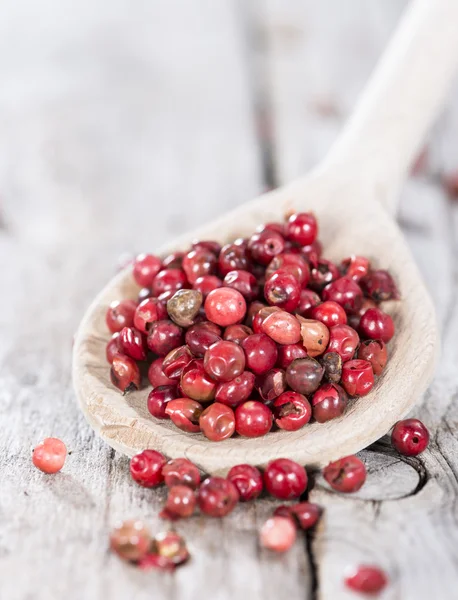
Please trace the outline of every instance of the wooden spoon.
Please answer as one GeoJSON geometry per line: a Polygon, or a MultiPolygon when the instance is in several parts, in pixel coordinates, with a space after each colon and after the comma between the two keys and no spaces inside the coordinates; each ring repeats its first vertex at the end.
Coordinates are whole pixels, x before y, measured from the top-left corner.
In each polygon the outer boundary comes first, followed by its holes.
{"type": "Polygon", "coordinates": [[[93,302],[81,322],[74,346],[73,370],[74,386],[82,410],[93,429],[116,450],[132,455],[146,448],[155,448],[170,457],[186,456],[209,473],[223,473],[233,465],[246,462],[260,466],[277,457],[289,457],[303,464],[319,466],[362,449],[386,433],[395,422],[406,415],[426,388],[433,374],[438,340],[434,308],[401,232],[392,217],[402,182],[426,131],[439,109],[458,62],[458,2],[454,0],[415,0],[408,8],[388,49],[370,82],[352,118],[324,163],[307,176],[252,201],[158,250],[160,255],[188,247],[193,239],[216,239],[222,243],[251,234],[258,224],[283,218],[287,211],[313,211],[319,220],[326,256],[337,261],[351,254],[368,255],[375,266],[390,269],[401,289],[402,300],[386,308],[395,319],[396,336],[389,346],[390,360],[387,368],[369,395],[353,401],[343,417],[325,424],[311,424],[296,432],[274,432],[257,439],[233,438],[220,443],[208,441],[202,434],[185,434],[167,421],[156,420],[147,412],[145,390],[123,396],[110,382],[104,350],[109,337],[105,322],[105,313],[110,301],[125,298],[136,298],[138,291],[129,269],[124,270],[107,285],[93,302]]]}

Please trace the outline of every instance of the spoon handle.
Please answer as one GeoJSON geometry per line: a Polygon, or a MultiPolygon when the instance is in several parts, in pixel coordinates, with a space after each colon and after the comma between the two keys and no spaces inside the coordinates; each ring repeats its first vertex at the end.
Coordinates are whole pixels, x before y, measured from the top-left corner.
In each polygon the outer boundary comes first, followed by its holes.
{"type": "Polygon", "coordinates": [[[399,194],[399,189],[418,151],[427,131],[440,109],[458,64],[458,0],[411,0],[389,45],[367,85],[352,116],[345,127],[340,137],[329,153],[326,163],[347,169],[359,171],[361,176],[369,177],[380,191],[380,199],[388,210],[394,214],[399,194]]]}

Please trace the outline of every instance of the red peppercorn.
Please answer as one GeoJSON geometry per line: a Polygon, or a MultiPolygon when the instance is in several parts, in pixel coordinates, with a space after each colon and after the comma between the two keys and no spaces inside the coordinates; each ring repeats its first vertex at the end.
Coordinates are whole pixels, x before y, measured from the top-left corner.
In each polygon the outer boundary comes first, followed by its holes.
{"type": "Polygon", "coordinates": [[[113,358],[110,374],[112,383],[117,387],[125,394],[140,388],[141,378],[139,368],[136,362],[131,358],[122,354],[116,354],[113,358]]]}
{"type": "Polygon", "coordinates": [[[148,333],[153,322],[167,318],[167,312],[162,302],[161,302],[156,298],[147,298],[140,303],[136,309],[134,317],[134,326],[143,333],[148,333]]]}
{"type": "Polygon", "coordinates": [[[322,254],[322,245],[320,241],[316,239],[313,243],[303,246],[300,250],[301,254],[312,264],[320,258],[322,254]]]}
{"type": "Polygon", "coordinates": [[[363,300],[363,294],[361,288],[354,280],[349,277],[342,277],[325,286],[322,295],[323,301],[334,301],[341,305],[345,310],[348,313],[357,312],[361,305],[363,300]]]}
{"type": "Polygon", "coordinates": [[[250,264],[247,254],[246,245],[241,245],[234,243],[223,246],[219,255],[218,265],[220,274],[223,278],[229,272],[235,270],[249,270],[250,264]]]}
{"type": "Polygon", "coordinates": [[[161,453],[151,449],[147,449],[133,457],[130,462],[130,473],[135,482],[144,487],[154,487],[163,482],[162,468],[167,462],[165,457],[161,453]]]}
{"type": "Polygon", "coordinates": [[[124,327],[120,333],[120,340],[119,344],[121,348],[121,352],[135,360],[140,361],[145,360],[147,351],[145,341],[140,331],[132,327],[124,327]]]}
{"type": "Polygon", "coordinates": [[[243,340],[248,336],[253,334],[253,330],[249,327],[241,324],[234,324],[226,328],[223,337],[226,341],[230,341],[236,343],[240,345],[243,340]]]}
{"type": "Polygon", "coordinates": [[[215,324],[209,321],[205,321],[194,325],[189,328],[186,333],[186,343],[193,354],[197,357],[203,357],[206,351],[215,343],[221,340],[221,329],[215,324]]]}
{"type": "Polygon", "coordinates": [[[347,457],[342,458],[327,465],[323,471],[323,477],[334,490],[345,493],[353,493],[359,490],[366,480],[366,469],[364,464],[357,456],[352,455],[347,457]]]}
{"type": "Polygon", "coordinates": [[[268,371],[275,366],[278,355],[277,347],[275,343],[271,338],[264,334],[255,334],[246,338],[241,344],[246,356],[246,364],[247,368],[257,375],[259,375],[268,371]]]}
{"type": "Polygon", "coordinates": [[[259,286],[254,275],[248,271],[242,270],[235,270],[227,273],[224,278],[224,286],[235,289],[243,295],[247,302],[250,302],[256,299],[259,293],[259,286]]]}
{"type": "Polygon", "coordinates": [[[346,391],[351,396],[362,396],[368,394],[371,390],[374,384],[374,374],[372,368],[371,363],[364,360],[357,359],[346,362],[343,366],[342,371],[342,385],[346,391]]]}
{"type": "Polygon", "coordinates": [[[202,413],[199,420],[200,429],[205,436],[212,441],[221,441],[227,439],[232,436],[235,430],[235,418],[233,410],[228,406],[222,403],[214,402],[207,407],[202,413]]]}
{"type": "Polygon", "coordinates": [[[330,337],[326,353],[331,352],[336,352],[341,356],[343,363],[353,358],[359,344],[359,335],[354,329],[347,325],[337,325],[330,328],[330,337]]]}
{"type": "Polygon", "coordinates": [[[329,284],[340,277],[339,271],[336,265],[331,261],[321,258],[313,262],[310,275],[309,287],[314,290],[320,292],[329,284]]]}
{"type": "Polygon", "coordinates": [[[279,368],[286,369],[290,365],[292,361],[298,358],[304,358],[308,356],[306,350],[301,343],[294,344],[282,345],[278,346],[278,354],[277,365],[279,368]]]}
{"type": "Polygon", "coordinates": [[[374,270],[361,280],[361,286],[366,296],[367,296],[376,302],[380,302],[390,300],[399,300],[400,295],[396,285],[391,275],[385,270],[374,270]]]}
{"type": "Polygon", "coordinates": [[[148,333],[147,344],[149,349],[156,354],[162,356],[166,356],[171,351],[183,343],[183,329],[170,320],[162,320],[152,323],[148,333]]]}
{"type": "Polygon", "coordinates": [[[321,386],[315,393],[312,398],[313,416],[317,422],[322,423],[341,416],[344,412],[347,406],[348,400],[347,394],[343,388],[336,384],[330,383],[321,386]]]}
{"type": "Polygon", "coordinates": [[[176,381],[167,377],[162,370],[164,359],[165,358],[161,357],[152,362],[148,370],[148,379],[153,388],[166,385],[176,385],[176,381]]]}
{"type": "Polygon", "coordinates": [[[198,277],[193,284],[193,288],[201,293],[204,299],[207,297],[209,293],[215,289],[219,288],[223,286],[223,281],[215,275],[203,275],[205,276],[198,277]]]}
{"type": "Polygon", "coordinates": [[[380,375],[383,371],[387,363],[388,357],[386,345],[382,340],[367,340],[362,342],[358,350],[358,358],[370,362],[375,375],[380,375]]]}
{"type": "Polygon", "coordinates": [[[318,234],[318,227],[315,216],[310,213],[298,213],[291,215],[286,225],[286,237],[291,241],[301,246],[308,246],[314,242],[318,234]]]}
{"type": "Polygon", "coordinates": [[[260,535],[260,544],[267,549],[279,552],[284,552],[290,549],[293,545],[296,539],[296,528],[291,519],[280,516],[275,516],[268,519],[261,528],[260,535]]]}
{"type": "Polygon", "coordinates": [[[240,321],[244,318],[246,311],[246,303],[244,297],[237,290],[227,287],[223,287],[214,290],[208,295],[205,301],[205,312],[208,319],[212,322],[225,327],[229,325],[234,324],[240,321]]]}
{"type": "Polygon", "coordinates": [[[159,515],[163,518],[173,520],[181,518],[187,518],[193,515],[196,504],[196,497],[194,492],[190,487],[183,485],[177,485],[170,488],[169,491],[164,509],[159,515]]]}
{"type": "Polygon", "coordinates": [[[108,363],[111,364],[115,355],[122,352],[120,345],[120,332],[115,332],[112,336],[106,347],[106,358],[108,363]]]}
{"type": "Polygon", "coordinates": [[[428,430],[422,422],[417,419],[407,419],[402,421],[398,421],[394,427],[391,436],[391,441],[394,448],[401,454],[408,456],[416,456],[425,450],[428,445],[430,439],[428,430]]]}
{"type": "Polygon", "coordinates": [[[282,505],[276,508],[274,512],[274,516],[291,517],[303,530],[307,530],[315,526],[321,516],[322,510],[318,505],[307,502],[303,502],[291,505],[282,505]]]}
{"type": "Polygon", "coordinates": [[[208,402],[214,399],[216,391],[217,383],[205,372],[203,360],[199,359],[194,359],[183,369],[180,382],[181,388],[184,394],[189,397],[200,402],[208,402]]]}
{"type": "Polygon", "coordinates": [[[179,398],[168,402],[165,411],[175,425],[182,430],[191,433],[198,433],[200,430],[199,419],[203,409],[202,405],[197,401],[186,398],[179,398]]]}
{"type": "Polygon", "coordinates": [[[338,325],[347,324],[347,316],[344,309],[337,303],[332,301],[328,301],[312,308],[310,312],[310,318],[320,321],[329,328],[338,325]]]}
{"type": "Polygon", "coordinates": [[[200,510],[205,514],[212,517],[223,517],[230,513],[235,507],[239,499],[239,495],[236,487],[231,481],[218,477],[208,477],[201,485],[198,494],[198,501],[200,510]]]}
{"type": "Polygon", "coordinates": [[[169,418],[166,412],[167,403],[172,400],[178,398],[177,385],[166,385],[164,386],[160,386],[152,390],[149,394],[147,400],[147,407],[152,416],[161,419],[167,419],[169,418]]]}
{"type": "Polygon", "coordinates": [[[263,332],[279,344],[296,344],[301,338],[301,325],[298,319],[293,315],[283,310],[282,310],[271,313],[263,321],[261,327],[263,332]]]}
{"type": "Polygon", "coordinates": [[[272,461],[268,464],[264,474],[264,485],[269,494],[277,498],[284,500],[296,498],[302,495],[306,490],[308,479],[306,471],[301,465],[289,459],[281,458],[272,461]]]}
{"type": "Polygon", "coordinates": [[[309,356],[313,358],[324,353],[328,345],[330,335],[328,327],[320,321],[312,319],[305,319],[304,317],[298,316],[301,328],[301,332],[302,342],[309,356]]]}
{"type": "Polygon", "coordinates": [[[290,312],[294,311],[299,304],[301,293],[301,285],[294,275],[285,270],[281,269],[273,274],[266,282],[264,288],[264,295],[269,305],[273,305],[290,312]]]}
{"type": "Polygon", "coordinates": [[[178,566],[186,562],[189,558],[189,553],[184,540],[180,535],[173,531],[167,531],[157,534],[154,538],[151,547],[151,553],[157,555],[162,559],[166,559],[175,566],[178,566]]]}
{"type": "Polygon", "coordinates": [[[254,333],[263,333],[262,325],[265,319],[272,314],[278,312],[284,312],[280,308],[272,306],[264,306],[259,309],[252,319],[252,326],[254,333]]]}
{"type": "Polygon", "coordinates": [[[377,594],[385,588],[388,582],[386,574],[379,567],[368,565],[360,565],[350,571],[348,575],[345,579],[345,585],[352,590],[366,594],[377,594]]]}
{"type": "Polygon", "coordinates": [[[248,464],[241,464],[231,468],[226,478],[233,483],[239,494],[240,501],[249,501],[257,498],[261,493],[263,489],[263,481],[261,472],[255,467],[248,464]]]}
{"type": "Polygon", "coordinates": [[[387,314],[377,308],[369,308],[361,318],[359,327],[360,331],[364,337],[372,339],[381,339],[383,342],[388,343],[394,335],[395,330],[393,321],[390,315],[387,314]]]}
{"type": "Polygon", "coordinates": [[[192,244],[192,248],[195,250],[201,249],[205,249],[210,251],[214,253],[215,255],[219,255],[222,247],[220,243],[214,240],[195,240],[192,244]]]}
{"type": "Polygon", "coordinates": [[[204,358],[204,369],[211,378],[217,381],[228,381],[232,380],[241,374],[245,368],[245,354],[242,348],[237,343],[222,340],[212,345],[206,352],[204,358]]]}
{"type": "Polygon", "coordinates": [[[266,229],[252,235],[248,242],[248,250],[253,260],[262,265],[268,265],[275,256],[282,253],[284,249],[285,241],[282,235],[271,229],[266,229]]]}
{"type": "Polygon", "coordinates": [[[267,267],[265,275],[266,279],[269,279],[276,271],[285,270],[293,275],[298,281],[301,287],[305,287],[309,281],[310,275],[310,269],[305,259],[300,255],[289,252],[285,252],[276,256],[267,267]]]}
{"type": "Polygon", "coordinates": [[[133,263],[133,276],[138,285],[142,287],[151,287],[152,284],[156,276],[162,268],[161,260],[156,256],[148,254],[139,254],[135,259],[133,263]]]}
{"type": "Polygon", "coordinates": [[[200,484],[200,473],[198,468],[189,460],[185,458],[179,458],[168,461],[162,470],[165,484],[170,488],[179,485],[184,485],[189,487],[192,489],[197,489],[200,484]]]}
{"type": "Polygon", "coordinates": [[[216,402],[220,402],[228,406],[235,407],[245,401],[249,398],[254,387],[255,381],[255,375],[249,371],[245,371],[234,379],[227,382],[221,382],[216,389],[215,400],[216,402]]]}
{"type": "Polygon", "coordinates": [[[342,274],[351,277],[354,281],[359,282],[363,277],[367,276],[370,270],[370,261],[365,257],[353,255],[348,258],[343,260],[341,264],[341,270],[342,274]]]}
{"type": "Polygon", "coordinates": [[[200,277],[211,274],[216,270],[217,263],[217,259],[214,253],[207,249],[200,247],[189,252],[183,257],[182,268],[186,275],[188,281],[192,284],[200,277]]]}
{"type": "Polygon", "coordinates": [[[354,329],[358,331],[361,318],[369,308],[376,308],[377,304],[369,298],[363,298],[363,301],[358,311],[349,315],[348,320],[348,324],[354,329]]]}
{"type": "Polygon", "coordinates": [[[151,541],[151,537],[149,532],[142,522],[133,520],[129,520],[117,525],[111,534],[110,539],[110,546],[113,551],[117,553],[120,558],[127,561],[138,561],[145,557],[150,547],[151,541]]]}
{"type": "Polygon", "coordinates": [[[187,345],[176,348],[167,354],[163,361],[162,366],[163,373],[169,378],[175,380],[180,379],[183,370],[193,358],[193,356],[187,345]]]}
{"type": "Polygon", "coordinates": [[[270,408],[261,402],[251,400],[239,405],[235,410],[235,427],[238,434],[247,437],[259,437],[267,434],[271,429],[273,421],[273,416],[270,408]]]}
{"type": "Polygon", "coordinates": [[[172,253],[163,259],[162,263],[164,269],[181,269],[182,261],[184,256],[184,252],[178,251],[172,253]]]}
{"type": "Polygon", "coordinates": [[[259,375],[256,379],[256,387],[260,396],[264,402],[269,403],[282,394],[286,389],[286,380],[285,371],[281,369],[271,369],[269,372],[259,375]]]}
{"type": "Polygon", "coordinates": [[[321,303],[320,296],[315,292],[309,289],[303,289],[301,291],[299,303],[295,311],[297,315],[298,314],[305,317],[309,317],[311,309],[321,303]]]}
{"type": "Polygon", "coordinates": [[[111,333],[120,332],[125,327],[130,327],[133,325],[134,317],[137,305],[133,300],[123,300],[121,301],[115,301],[111,303],[107,310],[106,317],[106,324],[111,333]]]}
{"type": "Polygon", "coordinates": [[[276,425],[281,429],[288,431],[295,431],[303,427],[311,419],[312,410],[308,401],[303,395],[292,391],[288,391],[281,394],[275,401],[273,405],[273,411],[276,425]]]}
{"type": "Polygon", "coordinates": [[[312,358],[308,357],[306,358],[294,360],[288,367],[286,371],[286,379],[287,383],[294,391],[304,395],[312,394],[319,386],[324,374],[324,369],[320,363],[312,358]]]}
{"type": "Polygon", "coordinates": [[[188,282],[186,276],[183,270],[175,268],[168,268],[160,271],[153,281],[152,288],[153,294],[157,297],[166,292],[171,292],[173,293],[188,286],[188,282]]]}
{"type": "Polygon", "coordinates": [[[43,472],[49,474],[53,474],[58,472],[63,468],[67,454],[67,449],[63,441],[57,438],[46,438],[36,446],[33,451],[32,460],[34,466],[43,472]]]}

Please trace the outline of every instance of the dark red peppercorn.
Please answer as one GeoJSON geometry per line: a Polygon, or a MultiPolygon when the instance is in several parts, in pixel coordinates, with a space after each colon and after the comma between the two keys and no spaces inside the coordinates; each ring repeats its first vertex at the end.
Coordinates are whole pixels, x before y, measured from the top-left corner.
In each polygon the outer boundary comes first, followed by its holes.
{"type": "Polygon", "coordinates": [[[167,403],[172,400],[178,398],[177,385],[163,385],[165,386],[160,386],[152,390],[148,395],[147,404],[148,409],[152,416],[161,419],[168,419],[169,417],[166,412],[167,403]]]}
{"type": "Polygon", "coordinates": [[[309,287],[314,290],[320,292],[329,284],[340,277],[339,271],[336,265],[331,261],[321,258],[312,263],[310,274],[309,287]]]}
{"type": "Polygon", "coordinates": [[[286,388],[286,383],[285,370],[274,368],[256,378],[256,388],[260,396],[264,402],[269,403],[282,394],[286,388]]]}
{"type": "Polygon", "coordinates": [[[298,315],[299,314],[304,317],[309,317],[312,308],[320,304],[321,302],[320,296],[312,290],[308,289],[301,290],[299,303],[295,311],[298,315]]]}
{"type": "Polygon", "coordinates": [[[391,441],[394,448],[401,454],[408,456],[416,456],[425,450],[428,445],[430,437],[427,429],[423,423],[417,419],[407,419],[402,421],[398,421],[394,427],[391,436],[391,441]]]}
{"type": "Polygon", "coordinates": [[[157,297],[166,292],[175,292],[186,287],[188,283],[185,273],[180,269],[167,268],[159,272],[155,278],[152,285],[152,290],[155,296],[157,297]]]}
{"type": "Polygon", "coordinates": [[[292,361],[298,358],[304,358],[308,356],[306,350],[301,343],[293,344],[282,345],[278,346],[278,354],[277,365],[279,368],[286,369],[290,365],[292,361]]]}
{"type": "Polygon", "coordinates": [[[107,310],[106,317],[106,324],[111,333],[120,332],[125,327],[130,327],[133,325],[134,317],[137,305],[133,300],[124,300],[122,301],[115,301],[111,303],[107,310]]]}
{"type": "Polygon", "coordinates": [[[148,379],[153,388],[166,385],[176,385],[176,381],[167,377],[162,370],[164,358],[161,357],[154,360],[151,364],[148,370],[148,379]]]}
{"type": "Polygon", "coordinates": [[[253,330],[249,327],[241,324],[235,324],[229,326],[226,328],[223,336],[224,340],[230,341],[239,344],[248,336],[253,334],[253,330]]]}
{"type": "Polygon", "coordinates": [[[245,371],[234,379],[227,382],[221,382],[216,389],[215,400],[228,406],[235,407],[247,400],[250,396],[255,384],[255,375],[249,371],[245,371]]]}
{"type": "Polygon", "coordinates": [[[235,430],[235,419],[233,410],[228,406],[222,403],[214,402],[207,407],[201,414],[199,422],[202,433],[209,439],[216,442],[224,440],[232,436],[235,430]]]}
{"type": "Polygon", "coordinates": [[[208,477],[201,485],[198,494],[198,502],[200,510],[206,515],[219,518],[227,515],[234,509],[239,499],[239,495],[236,487],[231,481],[218,477],[208,477]]]}
{"type": "Polygon", "coordinates": [[[222,247],[220,243],[214,240],[196,240],[192,243],[192,247],[194,250],[205,249],[210,251],[216,255],[219,255],[222,247]]]}
{"type": "Polygon", "coordinates": [[[264,288],[264,295],[268,303],[273,306],[276,306],[284,310],[291,312],[295,310],[299,304],[301,292],[301,285],[294,275],[284,270],[278,270],[266,282],[264,288]]]}
{"type": "MultiPolygon", "coordinates": [[[[250,303],[248,307],[247,312],[245,323],[248,327],[253,327],[253,322],[255,317],[259,311],[263,308],[267,308],[266,304],[259,301],[255,301],[250,303]]],[[[273,306],[268,308],[274,308],[273,306]]]]}
{"type": "Polygon", "coordinates": [[[257,298],[259,294],[259,286],[254,275],[248,271],[242,270],[235,270],[227,273],[224,278],[224,286],[235,289],[243,295],[247,302],[251,302],[257,298]]]}
{"type": "Polygon", "coordinates": [[[349,277],[341,277],[326,286],[321,294],[324,301],[334,301],[341,305],[347,313],[357,312],[362,304],[363,298],[363,294],[361,288],[354,280],[349,277]]]}
{"type": "Polygon", "coordinates": [[[257,375],[259,375],[268,371],[274,367],[277,360],[278,354],[277,347],[275,343],[271,338],[264,334],[255,334],[246,338],[242,343],[242,347],[245,351],[247,368],[257,375]]]}
{"type": "Polygon", "coordinates": [[[305,396],[292,391],[288,391],[283,393],[277,398],[273,404],[273,411],[276,425],[281,429],[288,431],[295,431],[301,428],[311,420],[312,410],[310,405],[305,396]]]}
{"type": "Polygon", "coordinates": [[[390,341],[394,335],[395,329],[393,321],[390,315],[387,314],[377,308],[369,308],[360,319],[359,330],[364,337],[371,339],[379,339],[386,343],[390,341]]]}
{"type": "Polygon", "coordinates": [[[235,270],[249,270],[250,262],[247,256],[246,246],[233,243],[225,245],[221,250],[218,263],[220,275],[224,278],[228,272],[235,270]]]}
{"type": "Polygon", "coordinates": [[[385,588],[389,580],[383,570],[378,567],[370,565],[360,565],[350,571],[348,575],[345,579],[345,585],[351,590],[365,594],[377,594],[385,588]]]}
{"type": "Polygon", "coordinates": [[[164,483],[170,488],[179,485],[186,485],[192,489],[196,489],[199,487],[201,479],[199,469],[189,460],[185,458],[177,458],[169,461],[163,466],[162,471],[164,478],[164,483]]]}
{"type": "Polygon", "coordinates": [[[262,265],[268,265],[275,256],[282,253],[284,249],[285,241],[282,235],[271,229],[266,229],[261,232],[256,233],[248,240],[248,250],[253,260],[262,265]]]}
{"type": "Polygon", "coordinates": [[[320,384],[324,374],[324,369],[319,362],[312,358],[308,357],[306,358],[294,360],[288,367],[286,371],[286,380],[288,385],[295,391],[306,396],[316,391],[320,384]]]}
{"type": "Polygon", "coordinates": [[[120,332],[115,332],[112,336],[106,347],[106,358],[108,363],[111,364],[115,355],[122,352],[120,345],[120,332]]]}
{"type": "Polygon", "coordinates": [[[110,374],[112,383],[117,387],[125,394],[140,389],[141,378],[139,368],[136,362],[131,358],[122,354],[115,354],[113,357],[110,374]]]}
{"type": "Polygon", "coordinates": [[[147,298],[140,303],[136,309],[134,317],[134,326],[143,333],[147,334],[153,322],[167,318],[167,312],[162,302],[161,302],[156,298],[147,298]]]}
{"type": "Polygon", "coordinates": [[[317,422],[322,423],[341,416],[347,407],[348,399],[346,392],[342,387],[336,384],[329,383],[321,386],[315,393],[312,398],[313,416],[317,422]]]}
{"type": "Polygon", "coordinates": [[[183,485],[178,485],[170,488],[168,494],[165,506],[163,510],[160,514],[160,517],[165,519],[174,520],[182,518],[187,518],[193,515],[196,505],[196,497],[194,492],[190,487],[183,485]]]}
{"type": "Polygon", "coordinates": [[[189,397],[200,402],[208,402],[214,399],[216,391],[217,383],[206,372],[204,368],[203,360],[199,359],[194,359],[184,367],[180,382],[181,388],[184,394],[189,397]]]}
{"type": "Polygon", "coordinates": [[[345,493],[353,493],[359,490],[366,480],[366,469],[364,463],[357,457],[353,455],[342,458],[327,465],[323,471],[323,477],[334,490],[345,493]]]}
{"type": "Polygon", "coordinates": [[[353,255],[348,258],[343,260],[340,269],[342,274],[351,277],[354,281],[359,282],[363,277],[367,276],[370,270],[370,261],[365,257],[353,255]]]}
{"type": "Polygon", "coordinates": [[[200,247],[189,252],[184,257],[182,263],[182,268],[185,273],[189,283],[194,284],[197,279],[205,275],[213,274],[216,269],[217,263],[217,257],[213,252],[205,248],[200,247]]]}
{"type": "Polygon", "coordinates": [[[347,325],[337,325],[330,328],[330,337],[326,353],[331,352],[336,352],[341,356],[343,363],[353,358],[359,344],[359,335],[354,329],[347,325]]]}
{"type": "Polygon", "coordinates": [[[271,429],[273,421],[273,416],[271,410],[264,404],[257,401],[251,400],[239,405],[235,410],[236,430],[238,434],[247,437],[259,437],[267,434],[271,429]]]}
{"type": "Polygon", "coordinates": [[[157,355],[164,356],[183,343],[183,329],[170,320],[162,320],[152,323],[148,333],[147,342],[148,348],[157,355]]]}
{"type": "Polygon", "coordinates": [[[370,362],[375,375],[380,375],[383,371],[387,363],[388,357],[386,345],[382,340],[367,340],[362,342],[358,350],[358,358],[370,362]]]}
{"type": "Polygon", "coordinates": [[[365,277],[360,282],[365,295],[378,303],[379,302],[390,300],[399,300],[400,295],[396,285],[392,277],[388,271],[384,270],[373,270],[365,277]]]}
{"type": "Polygon", "coordinates": [[[193,356],[187,345],[176,348],[167,354],[162,363],[162,370],[166,377],[175,380],[180,379],[183,370],[193,358],[193,356]]]}
{"type": "Polygon", "coordinates": [[[121,331],[119,344],[121,348],[121,352],[137,361],[141,361],[145,360],[147,351],[145,341],[140,331],[132,327],[124,327],[121,331]]]}
{"type": "Polygon", "coordinates": [[[215,343],[221,340],[221,329],[215,324],[209,321],[205,321],[192,326],[188,329],[185,337],[186,343],[193,354],[197,357],[203,357],[206,351],[215,343]]]}
{"type": "Polygon", "coordinates": [[[275,272],[280,270],[290,272],[297,280],[301,287],[305,287],[309,281],[310,275],[310,270],[308,264],[304,258],[298,254],[294,254],[290,252],[286,252],[276,256],[270,263],[267,268],[265,274],[266,279],[269,279],[275,272]]]}
{"type": "Polygon", "coordinates": [[[347,324],[347,316],[344,309],[337,303],[332,301],[328,301],[312,308],[310,312],[310,318],[320,321],[329,328],[338,325],[347,324]]]}
{"type": "Polygon", "coordinates": [[[132,478],[140,485],[144,487],[153,487],[158,485],[163,482],[162,468],[167,463],[166,459],[161,453],[154,450],[147,449],[133,457],[130,462],[130,470],[132,478]]]}
{"type": "Polygon", "coordinates": [[[307,485],[308,479],[306,471],[301,465],[289,459],[281,458],[272,461],[268,464],[264,473],[264,484],[268,493],[275,497],[283,500],[287,500],[297,498],[305,492],[307,485]]]}
{"type": "Polygon", "coordinates": [[[227,479],[232,482],[237,489],[240,501],[244,502],[256,499],[261,493],[263,489],[263,481],[261,472],[255,467],[248,464],[241,464],[231,468],[227,476],[227,479]]]}
{"type": "Polygon", "coordinates": [[[356,359],[347,362],[343,365],[341,381],[344,388],[350,396],[362,396],[368,394],[371,390],[374,384],[374,375],[370,361],[356,359]]]}
{"type": "Polygon", "coordinates": [[[318,227],[315,216],[310,213],[296,213],[291,215],[286,225],[286,237],[291,241],[301,246],[305,246],[313,244],[318,234],[318,227]]]}
{"type": "Polygon", "coordinates": [[[172,253],[163,259],[162,263],[164,269],[181,269],[182,261],[184,256],[184,252],[178,251],[172,253]]]}

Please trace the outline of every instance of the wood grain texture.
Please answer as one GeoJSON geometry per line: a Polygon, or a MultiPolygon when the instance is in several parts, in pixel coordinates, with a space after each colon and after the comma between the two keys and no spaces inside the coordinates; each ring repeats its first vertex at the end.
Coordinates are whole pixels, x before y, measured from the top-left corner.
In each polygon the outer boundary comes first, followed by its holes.
{"type": "Polygon", "coordinates": [[[371,560],[387,567],[394,582],[382,599],[453,599],[457,568],[457,418],[454,400],[458,390],[456,288],[454,269],[458,212],[436,185],[440,168],[457,166],[458,92],[431,139],[430,171],[407,186],[401,211],[403,228],[436,305],[445,349],[432,386],[418,412],[435,433],[431,450],[418,461],[405,463],[382,445],[362,454],[371,473],[359,499],[340,499],[317,482],[311,497],[326,505],[326,517],[307,549],[302,539],[286,557],[273,557],[257,549],[256,529],[273,507],[269,500],[241,508],[222,522],[196,518],[178,527],[188,538],[194,560],[173,577],[133,572],[107,553],[107,533],[116,519],[140,516],[156,531],[160,526],[157,514],[165,492],[141,490],[129,480],[127,459],[114,452],[92,433],[76,405],[70,379],[71,337],[89,301],[112,275],[118,254],[155,247],[256,194],[263,188],[261,150],[277,147],[275,167],[283,183],[303,173],[322,157],[335,137],[395,23],[403,2],[358,0],[345,8],[330,0],[319,3],[288,0],[273,13],[273,2],[254,8],[249,29],[243,2],[162,2],[90,1],[6,0],[0,5],[0,200],[0,262],[3,282],[0,298],[0,430],[0,599],[13,600],[161,598],[296,598],[348,599],[341,584],[343,568],[355,561],[371,560]],[[49,478],[31,469],[30,450],[46,434],[62,437],[72,452],[62,473],[49,478]],[[273,114],[263,123],[262,138],[254,118],[251,79],[261,68],[269,76],[273,114]],[[255,56],[263,63],[253,68],[248,64],[255,56]],[[313,575],[318,575],[318,588],[313,592],[313,575]]]}

